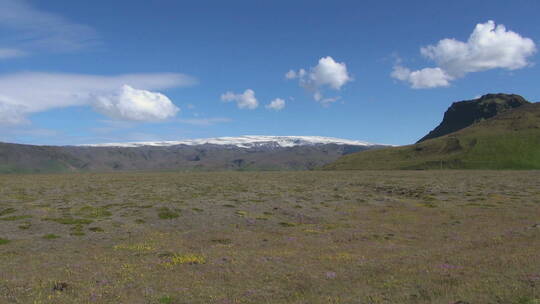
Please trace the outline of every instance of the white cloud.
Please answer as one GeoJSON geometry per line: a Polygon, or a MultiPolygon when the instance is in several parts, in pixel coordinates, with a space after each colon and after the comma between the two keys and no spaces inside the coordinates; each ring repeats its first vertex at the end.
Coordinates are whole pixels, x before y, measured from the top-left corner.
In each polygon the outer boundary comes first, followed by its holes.
{"type": "Polygon", "coordinates": [[[312,80],[317,87],[327,85],[336,90],[338,90],[344,85],[348,82],[352,80],[347,71],[346,63],[341,63],[335,62],[332,57],[328,56],[320,59],[318,65],[314,67],[312,71],[309,76],[311,82],[312,80]]]}
{"type": "Polygon", "coordinates": [[[421,53],[426,57],[435,61],[438,65],[452,75],[457,77],[461,77],[467,73],[483,71],[496,68],[502,68],[512,70],[520,69],[529,65],[528,58],[536,52],[536,48],[535,43],[531,39],[523,37],[515,32],[509,31],[502,24],[496,25],[492,20],[482,24],[477,24],[473,32],[466,43],[452,39],[443,39],[436,45],[431,45],[421,49],[421,53]]]}
{"type": "Polygon", "coordinates": [[[463,77],[468,73],[485,71],[498,68],[510,70],[520,69],[530,65],[529,59],[537,50],[534,41],[519,34],[509,30],[503,25],[496,25],[494,21],[490,21],[477,25],[467,41],[463,42],[455,39],[442,39],[435,45],[431,45],[421,48],[421,54],[436,63],[437,67],[424,69],[416,71],[411,71],[398,65],[394,69],[391,77],[408,82],[415,88],[428,88],[444,86],[448,86],[452,80],[463,77]]]}
{"type": "Polygon", "coordinates": [[[299,84],[313,94],[314,99],[317,101],[321,101],[325,99],[322,92],[326,87],[335,90],[340,90],[344,85],[353,80],[351,76],[349,75],[346,64],[337,62],[332,57],[328,56],[326,57],[320,58],[318,64],[310,69],[309,72],[303,69],[297,71],[291,70],[285,74],[286,79],[299,79],[299,84]]]}
{"type": "Polygon", "coordinates": [[[298,77],[296,71],[292,70],[290,70],[285,74],[285,78],[288,79],[294,79],[298,77]]]}
{"type": "Polygon", "coordinates": [[[27,51],[71,52],[100,44],[100,40],[95,30],[88,26],[79,24],[72,23],[61,16],[51,13],[39,10],[33,7],[25,0],[0,0],[0,28],[6,33],[0,41],[0,45],[8,45],[12,48],[27,51]]]}
{"type": "Polygon", "coordinates": [[[265,107],[270,110],[280,111],[281,110],[285,107],[285,100],[284,100],[280,98],[277,98],[273,100],[268,104],[265,107]]]}
{"type": "Polygon", "coordinates": [[[335,96],[337,97],[327,98],[323,98],[320,100],[319,100],[323,105],[327,106],[331,104],[332,103],[336,102],[342,98],[339,96],[335,96]]]}
{"type": "MultiPolygon", "coordinates": [[[[20,73],[0,76],[0,123],[21,123],[25,121],[27,116],[31,114],[57,108],[92,105],[100,98],[110,97],[126,84],[139,90],[153,90],[194,85],[198,82],[194,78],[181,74],[164,73],[150,74],[130,74],[115,76],[102,76],[75,74],[29,73],[20,73]]],[[[115,115],[116,118],[133,119],[135,114],[131,113],[122,118],[122,115],[115,115]]],[[[161,117],[154,113],[149,112],[148,121],[161,117]]],[[[141,117],[136,120],[148,120],[141,117]]]]}
{"type": "Polygon", "coordinates": [[[117,91],[110,94],[96,96],[92,105],[97,111],[109,117],[122,120],[143,121],[158,121],[167,119],[176,115],[180,109],[174,105],[168,97],[162,94],[145,90],[134,89],[128,85],[124,85],[117,91]]]}
{"type": "Polygon", "coordinates": [[[445,87],[450,85],[450,82],[453,78],[448,75],[445,71],[439,68],[426,68],[416,71],[412,71],[407,68],[397,65],[394,69],[391,75],[396,79],[407,82],[411,85],[412,88],[420,89],[423,88],[428,88],[445,87]]]}
{"type": "Polygon", "coordinates": [[[225,102],[236,102],[239,109],[256,109],[258,106],[258,102],[255,96],[255,92],[251,89],[247,89],[244,93],[240,94],[236,94],[230,91],[225,93],[221,95],[221,100],[225,102]]]}
{"type": "Polygon", "coordinates": [[[15,104],[11,104],[4,101],[6,97],[0,96],[0,125],[7,125],[24,124],[29,123],[25,116],[25,110],[24,106],[19,105],[15,104]]]}

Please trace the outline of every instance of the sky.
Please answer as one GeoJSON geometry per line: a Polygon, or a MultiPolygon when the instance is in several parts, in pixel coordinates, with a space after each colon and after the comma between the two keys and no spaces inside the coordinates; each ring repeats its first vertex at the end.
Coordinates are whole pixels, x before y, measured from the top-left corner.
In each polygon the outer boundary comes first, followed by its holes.
{"type": "Polygon", "coordinates": [[[0,0],[0,141],[44,145],[71,145],[116,142],[149,141],[248,135],[284,135],[325,136],[399,145],[413,143],[439,124],[445,110],[455,101],[472,99],[487,93],[516,93],[533,102],[540,101],[538,50],[540,41],[539,0],[444,1],[412,0],[345,1],[293,0],[255,1],[249,0],[211,1],[149,0],[82,1],[60,0],[0,0]]]}

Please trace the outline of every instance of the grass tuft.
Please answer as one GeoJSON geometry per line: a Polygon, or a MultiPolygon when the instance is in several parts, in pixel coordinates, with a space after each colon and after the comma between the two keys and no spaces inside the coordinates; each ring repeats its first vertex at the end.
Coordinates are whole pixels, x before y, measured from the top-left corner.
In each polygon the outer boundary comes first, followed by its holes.
{"type": "Polygon", "coordinates": [[[48,240],[60,238],[60,236],[53,234],[47,234],[42,237],[45,239],[50,239],[48,240]]]}
{"type": "Polygon", "coordinates": [[[60,224],[67,225],[85,225],[90,224],[94,221],[87,219],[67,218],[45,218],[41,220],[48,221],[52,221],[60,224]]]}
{"type": "Polygon", "coordinates": [[[163,296],[158,299],[158,303],[163,304],[172,304],[174,303],[174,299],[170,296],[163,296]]]}
{"type": "Polygon", "coordinates": [[[283,227],[294,227],[298,225],[296,223],[284,222],[280,222],[279,225],[283,227]]]}
{"type": "Polygon", "coordinates": [[[13,208],[7,208],[5,209],[0,211],[0,216],[3,216],[8,214],[15,213],[17,210],[13,208]]]}
{"type": "Polygon", "coordinates": [[[161,207],[163,208],[158,209],[158,217],[161,219],[172,219],[177,218],[180,216],[178,212],[173,211],[166,207],[161,207]]]}
{"type": "Polygon", "coordinates": [[[194,265],[201,264],[205,264],[206,260],[204,256],[195,254],[176,254],[169,260],[171,261],[166,264],[172,266],[185,264],[194,265]]]}
{"type": "Polygon", "coordinates": [[[25,219],[31,218],[33,216],[27,215],[22,215],[18,216],[12,216],[1,218],[0,219],[2,221],[15,221],[25,219]]]}

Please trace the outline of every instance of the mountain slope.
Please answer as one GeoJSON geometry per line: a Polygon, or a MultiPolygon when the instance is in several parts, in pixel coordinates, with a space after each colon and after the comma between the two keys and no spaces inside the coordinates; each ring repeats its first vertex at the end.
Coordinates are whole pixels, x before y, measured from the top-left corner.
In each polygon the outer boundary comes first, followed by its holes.
{"type": "Polygon", "coordinates": [[[475,123],[495,116],[503,112],[530,103],[519,95],[509,94],[487,94],[477,99],[462,101],[453,103],[444,114],[444,118],[440,125],[418,141],[420,142],[452,133],[467,127],[475,123]]]}
{"type": "Polygon", "coordinates": [[[72,171],[72,167],[82,164],[77,158],[63,151],[62,147],[22,145],[18,144],[0,143],[0,173],[26,173],[55,172],[61,172],[72,171]]]}
{"type": "Polygon", "coordinates": [[[169,142],[107,144],[92,146],[37,146],[0,143],[0,173],[107,171],[153,170],[302,170],[320,167],[335,160],[344,155],[363,150],[376,148],[382,146],[356,141],[318,137],[282,137],[260,136],[245,136],[237,138],[220,138],[169,142]]]}
{"type": "Polygon", "coordinates": [[[448,168],[459,169],[540,169],[540,103],[531,103],[509,110],[489,119],[481,121],[471,126],[447,135],[407,146],[387,148],[374,151],[368,151],[347,155],[323,168],[331,170],[369,169],[444,169],[448,168]]]}

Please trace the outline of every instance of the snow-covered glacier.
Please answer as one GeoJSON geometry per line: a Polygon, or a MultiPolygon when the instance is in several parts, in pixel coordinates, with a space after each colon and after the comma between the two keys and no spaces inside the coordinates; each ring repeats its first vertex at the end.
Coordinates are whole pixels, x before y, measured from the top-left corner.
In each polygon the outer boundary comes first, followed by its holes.
{"type": "Polygon", "coordinates": [[[221,137],[198,139],[189,139],[174,141],[157,141],[137,142],[115,143],[91,144],[82,146],[103,147],[131,147],[154,146],[169,146],[184,145],[193,146],[209,144],[227,146],[235,146],[241,148],[272,147],[285,147],[308,146],[332,144],[358,146],[376,146],[377,144],[361,141],[328,137],[314,136],[275,136],[253,135],[245,135],[247,136],[229,137],[221,137]]]}

